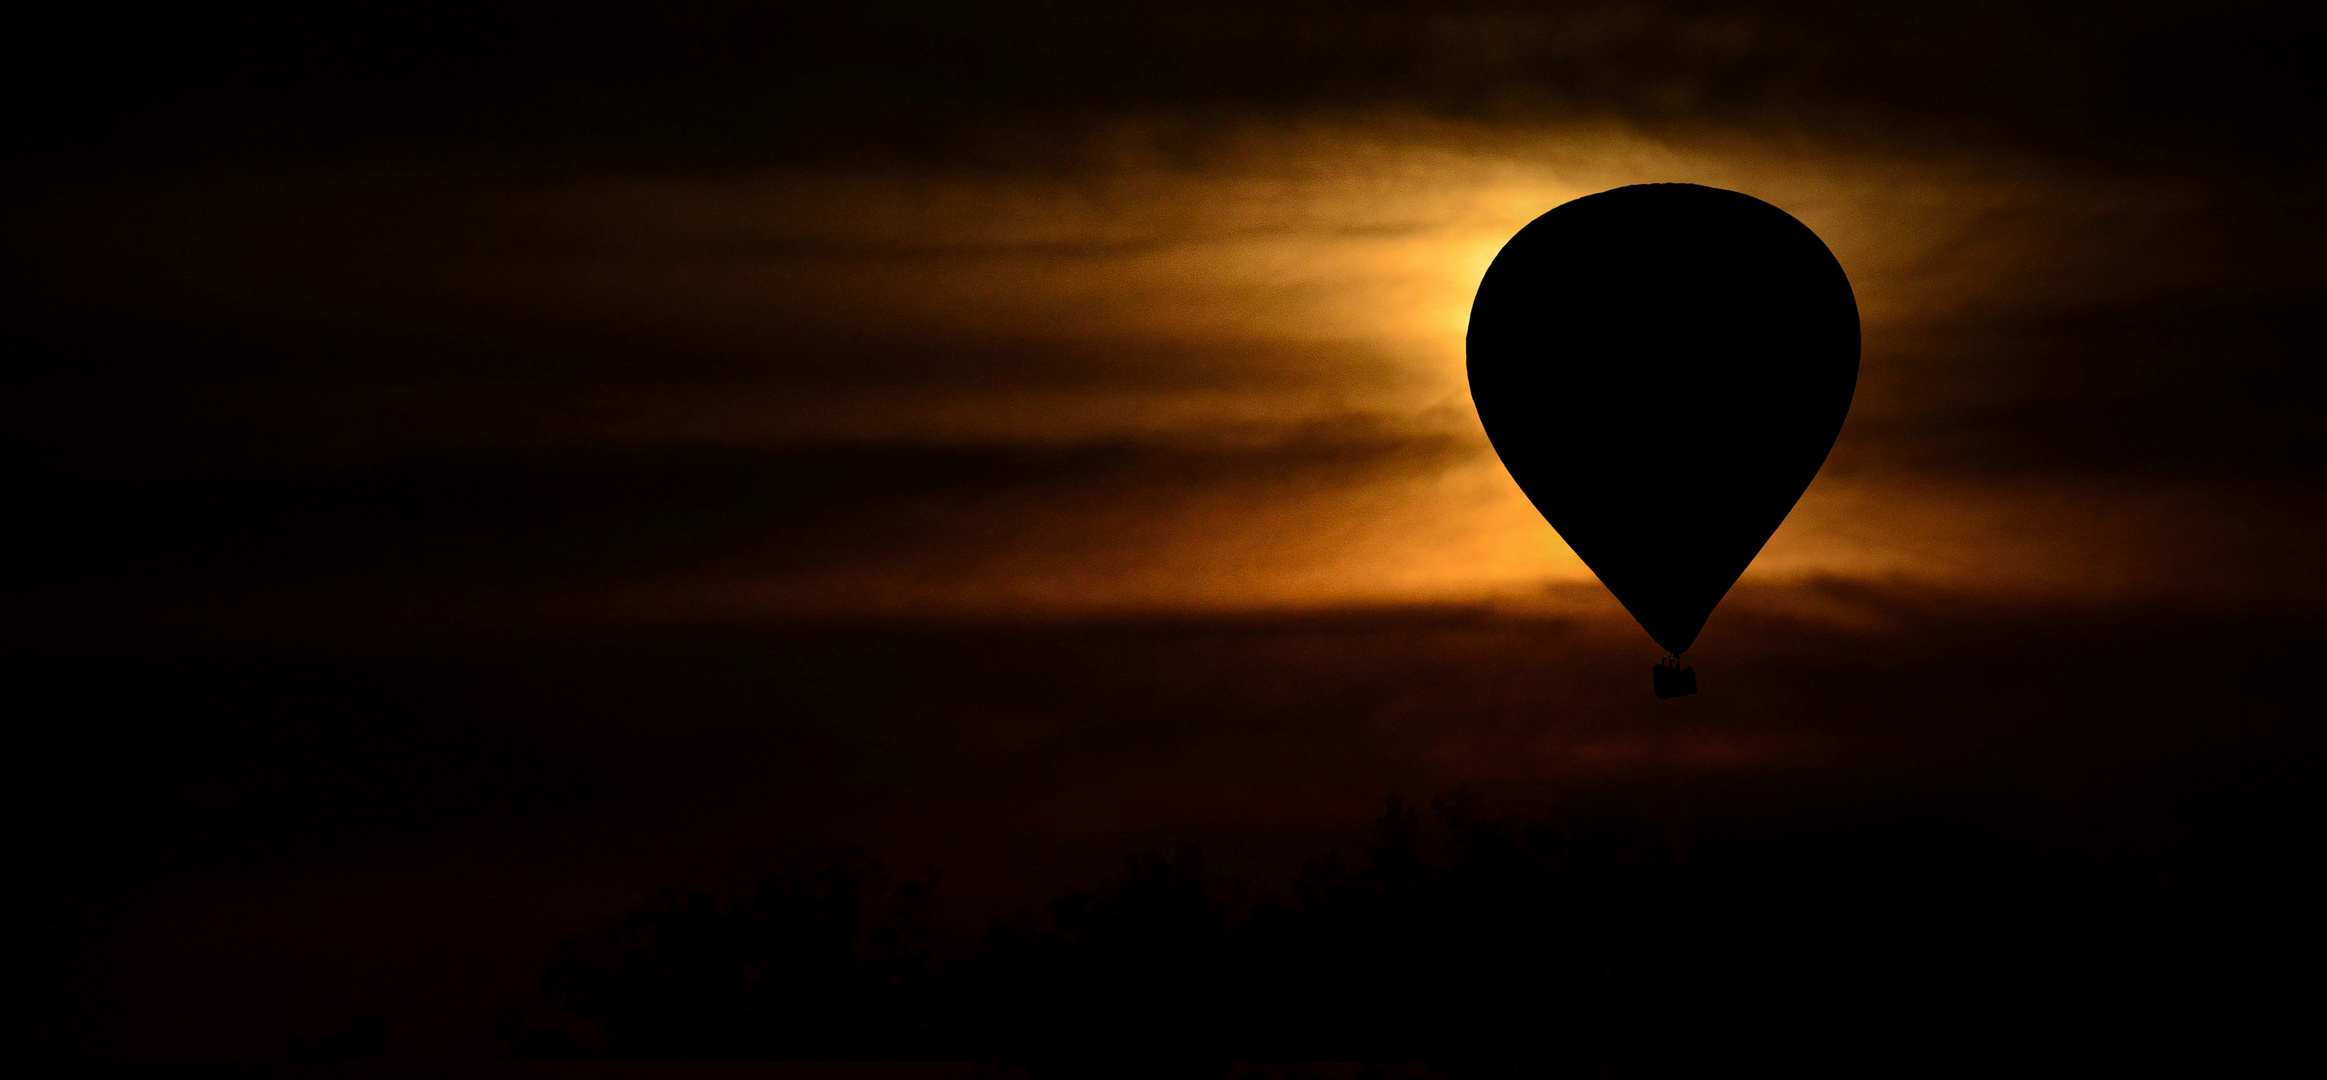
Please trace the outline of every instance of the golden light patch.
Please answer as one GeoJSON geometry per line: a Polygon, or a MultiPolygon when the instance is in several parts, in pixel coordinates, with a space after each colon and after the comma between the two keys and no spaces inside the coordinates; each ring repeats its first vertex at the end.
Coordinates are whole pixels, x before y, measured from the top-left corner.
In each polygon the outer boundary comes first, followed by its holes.
{"type": "Polygon", "coordinates": [[[2202,262],[2133,258],[2191,197],[2169,186],[2105,181],[1999,157],[1921,155],[1729,134],[1658,138],[1612,124],[1533,129],[1361,117],[1246,131],[1179,165],[1130,149],[1071,171],[935,175],[751,172],[618,178],[320,181],[296,194],[235,202],[213,218],[297,217],[306,228],[219,230],[197,243],[188,270],[213,294],[245,303],[353,311],[387,326],[479,325],[641,343],[636,370],[547,390],[415,392],[404,404],[444,438],[560,444],[1076,446],[1126,443],[1257,460],[1338,424],[1441,449],[1402,456],[1321,446],[1279,476],[1163,484],[1144,494],[1070,484],[947,509],[921,526],[966,537],[942,552],[788,570],[783,551],[624,587],[625,606],[1004,609],[1243,608],[1508,596],[1589,575],[1498,468],[1477,428],[1463,373],[1463,332],[1479,277],[1510,234],[1570,198],[1633,182],[1688,181],[1741,190],[1788,210],[1823,236],[1851,276],[1864,319],[1865,358],[1857,402],[1830,467],[1748,578],[1906,577],[1964,587],[2125,589],[2148,573],[2137,550],[2094,573],[2093,545],[2119,551],[2172,512],[2153,497],[2096,488],[2048,502],[2041,482],[1939,482],[1894,459],[1884,431],[1954,406],[2012,399],[2016,375],[1977,361],[1978,334],[2001,313],[2160,293],[2229,270],[2202,262]],[[658,379],[654,349],[723,356],[712,375],[658,379]]]}

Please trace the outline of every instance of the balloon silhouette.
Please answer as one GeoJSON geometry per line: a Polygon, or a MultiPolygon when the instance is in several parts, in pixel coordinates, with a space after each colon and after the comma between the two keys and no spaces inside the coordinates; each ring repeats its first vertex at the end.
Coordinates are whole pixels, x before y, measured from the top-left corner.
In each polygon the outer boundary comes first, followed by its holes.
{"type": "Polygon", "coordinates": [[[1861,344],[1857,308],[1849,282],[1834,256],[1811,230],[1777,207],[1740,193],[1685,183],[1622,187],[1565,203],[1531,222],[1505,245],[1484,276],[1473,307],[1467,340],[1469,384],[1486,432],[1512,476],[1539,511],[1672,659],[1658,669],[1659,697],[1694,691],[1694,672],[1677,666],[1714,609],[1807,488],[1836,439],[1854,393],[1861,344]]]}

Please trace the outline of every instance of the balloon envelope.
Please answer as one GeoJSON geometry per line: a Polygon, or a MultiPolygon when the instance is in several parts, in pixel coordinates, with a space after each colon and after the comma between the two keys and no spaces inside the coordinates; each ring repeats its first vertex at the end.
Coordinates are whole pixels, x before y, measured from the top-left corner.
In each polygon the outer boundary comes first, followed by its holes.
{"type": "Polygon", "coordinates": [[[1837,437],[1854,392],[1861,344],[1856,301],[1841,266],[1814,232],[1780,209],[1743,194],[1686,183],[1624,187],[1571,201],[1537,218],[1509,241],[1486,272],[1473,307],[1467,342],[1469,381],[1484,428],[1514,479],[1548,521],[1660,645],[1677,654],[1690,648],[1710,614],[1807,488],[1837,437]]]}

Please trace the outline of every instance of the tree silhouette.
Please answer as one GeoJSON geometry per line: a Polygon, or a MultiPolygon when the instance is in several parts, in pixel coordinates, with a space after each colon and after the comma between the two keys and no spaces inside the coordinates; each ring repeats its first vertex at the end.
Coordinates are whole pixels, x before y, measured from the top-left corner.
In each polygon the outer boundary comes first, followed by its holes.
{"type": "Polygon", "coordinates": [[[925,915],[934,884],[921,878],[889,885],[874,862],[853,853],[766,879],[731,896],[685,891],[666,891],[588,940],[573,943],[544,977],[545,994],[561,1009],[594,1020],[604,1033],[606,1056],[629,1058],[837,1058],[913,1052],[927,1045],[930,1010],[918,1002],[941,973],[942,942],[925,915]]]}
{"type": "Polygon", "coordinates": [[[1391,796],[1362,851],[1314,860],[1285,894],[1261,896],[1190,848],[1127,859],[1121,875],[973,935],[948,935],[933,918],[933,878],[890,880],[864,855],[841,855],[729,894],[666,892],[569,950],[544,978],[550,1000],[596,1034],[593,1042],[504,1019],[512,1055],[644,1058],[927,1057],[1007,1061],[1006,1076],[1220,1076],[1234,1060],[1526,1061],[1527,1066],[1435,1068],[1428,1075],[1654,1074],[1672,1062],[1770,1050],[1945,1056],[2000,1048],[2032,1036],[2131,1047],[2138,1038],[2191,1052],[2254,1047],[2301,1030],[2321,954],[2322,804],[2234,813],[2199,835],[2170,874],[2121,861],[2064,883],[1971,839],[1896,829],[1755,844],[1707,844],[1622,814],[1500,815],[1460,792],[1421,808],[1391,796]]]}

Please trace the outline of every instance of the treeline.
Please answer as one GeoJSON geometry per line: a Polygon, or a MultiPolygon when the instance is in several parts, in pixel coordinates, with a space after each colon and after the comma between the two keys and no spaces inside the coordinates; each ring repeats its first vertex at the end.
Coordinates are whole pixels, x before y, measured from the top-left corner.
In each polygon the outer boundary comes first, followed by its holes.
{"type": "Polygon", "coordinates": [[[975,934],[949,933],[935,917],[930,879],[892,879],[863,855],[841,855],[728,894],[666,892],[567,950],[544,976],[546,996],[565,1017],[538,1027],[513,1010],[498,1029],[514,1057],[1235,1061],[1502,1059],[1598,1066],[1775,1052],[1945,1058],[2043,1042],[2092,1056],[2168,1052],[2234,1056],[2297,1037],[2319,1016],[2327,803],[2240,811],[2203,830],[2165,873],[2119,865],[2063,883],[1979,844],[1900,832],[1707,849],[1633,818],[1497,815],[1456,796],[1421,810],[1392,797],[1363,852],[1317,860],[1288,893],[1255,897],[1193,850],[1128,859],[1121,876],[975,934]]]}

